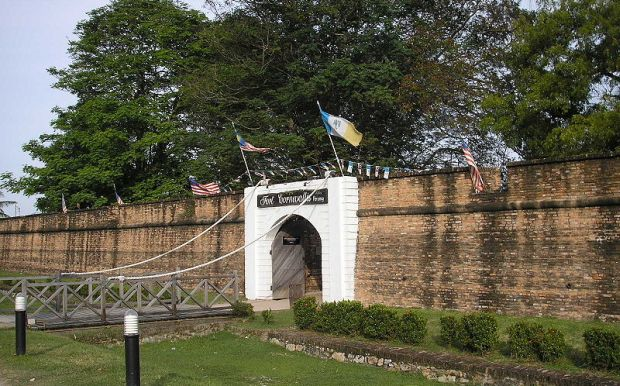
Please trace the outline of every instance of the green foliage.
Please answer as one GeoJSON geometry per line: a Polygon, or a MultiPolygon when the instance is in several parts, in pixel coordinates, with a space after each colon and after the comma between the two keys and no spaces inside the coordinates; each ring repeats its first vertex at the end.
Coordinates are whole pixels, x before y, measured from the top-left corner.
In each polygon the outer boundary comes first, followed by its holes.
{"type": "Polygon", "coordinates": [[[253,317],[254,315],[254,310],[252,304],[251,304],[247,302],[240,301],[236,301],[232,306],[233,316],[240,317],[253,317]]]}
{"type": "Polygon", "coordinates": [[[28,142],[23,148],[42,166],[26,166],[24,178],[15,179],[5,175],[4,180],[12,191],[22,191],[28,195],[41,194],[36,205],[43,212],[59,211],[63,192],[69,209],[103,206],[114,202],[113,183],[117,186],[119,195],[127,202],[148,201],[187,196],[186,179],[191,170],[184,167],[188,149],[179,146],[185,131],[178,105],[181,73],[201,55],[195,44],[197,36],[206,25],[205,17],[171,0],[115,0],[108,5],[91,11],[88,18],[77,25],[75,32],[77,39],[69,43],[70,65],[65,69],[51,68],[49,72],[58,79],[53,87],[73,94],[78,100],[72,107],[54,109],[57,116],[53,123],[54,133],[41,135],[39,139],[28,142]]]}
{"type": "Polygon", "coordinates": [[[613,370],[620,370],[620,333],[610,330],[598,328],[593,328],[586,331],[583,336],[586,346],[586,354],[590,366],[594,368],[613,370]]]}
{"type": "Polygon", "coordinates": [[[364,337],[374,339],[389,339],[395,336],[399,325],[399,320],[395,310],[381,304],[373,304],[363,310],[361,322],[361,332],[364,337]]]}
{"type": "Polygon", "coordinates": [[[496,319],[490,314],[486,313],[474,313],[463,316],[460,320],[450,316],[440,318],[441,331],[440,335],[442,340],[445,344],[452,345],[466,351],[482,354],[490,351],[498,341],[498,327],[496,319]]]}
{"type": "Polygon", "coordinates": [[[321,305],[313,328],[317,331],[331,333],[341,335],[355,335],[359,333],[364,307],[360,301],[344,300],[337,302],[326,302],[321,305]]]}
{"type": "Polygon", "coordinates": [[[421,343],[427,332],[427,321],[425,317],[414,311],[407,311],[401,316],[398,331],[398,338],[403,342],[413,344],[421,343]]]}
{"type": "Polygon", "coordinates": [[[318,305],[315,297],[303,297],[294,302],[293,307],[294,316],[295,324],[299,329],[310,329],[315,322],[317,318],[318,311],[317,310],[318,305]]]}
{"type": "Polygon", "coordinates": [[[460,345],[464,350],[476,353],[485,353],[491,350],[498,340],[498,327],[497,322],[493,315],[486,313],[474,313],[463,316],[460,322],[462,326],[462,333],[460,345]]]}
{"type": "Polygon", "coordinates": [[[462,331],[462,326],[457,318],[453,316],[441,316],[440,319],[440,338],[443,344],[454,346],[456,347],[459,343],[461,339],[462,331]]]}
{"type": "MultiPolygon", "coordinates": [[[[484,96],[497,90],[500,58],[510,37],[511,25],[519,10],[512,0],[485,0],[459,3],[368,0],[345,2],[336,0],[271,2],[240,0],[231,8],[225,0],[210,2],[225,7],[213,21],[173,0],[117,0],[90,13],[88,19],[78,24],[75,41],[70,42],[71,64],[66,68],[48,70],[58,79],[54,86],[77,97],[75,105],[55,109],[54,131],[28,143],[23,147],[39,164],[24,167],[25,177],[15,178],[8,174],[2,178],[9,188],[29,195],[40,194],[36,206],[44,212],[58,211],[63,192],[70,208],[100,207],[114,202],[113,182],[126,203],[187,197],[186,179],[191,173],[201,180],[231,181],[245,172],[231,123],[254,145],[274,148],[269,154],[247,154],[251,169],[301,166],[334,158],[315,104],[318,99],[326,111],[352,120],[365,137],[358,149],[338,139],[334,140],[341,157],[393,166],[424,167],[464,164],[460,148],[461,138],[469,136],[478,162],[486,163],[496,158],[499,145],[493,136],[480,130],[480,103],[484,96]]],[[[606,121],[613,126],[613,116],[606,121]]]]}
{"type": "Polygon", "coordinates": [[[552,328],[545,330],[543,326],[537,323],[518,322],[507,329],[508,337],[508,346],[511,356],[518,358],[532,358],[534,357],[543,362],[553,361],[563,355],[566,347],[563,334],[557,330],[552,328]]]}
{"type": "Polygon", "coordinates": [[[265,324],[270,324],[274,323],[274,317],[273,313],[271,309],[267,309],[262,311],[261,315],[265,324]]]}
{"type": "Polygon", "coordinates": [[[619,68],[620,42],[620,3],[616,1],[576,0],[561,0],[556,2],[548,2],[540,11],[521,16],[515,27],[515,37],[506,56],[505,91],[487,98],[483,104],[486,114],[483,125],[500,134],[515,151],[527,158],[537,158],[551,155],[558,156],[620,150],[620,96],[618,92],[620,84],[619,68]]]}

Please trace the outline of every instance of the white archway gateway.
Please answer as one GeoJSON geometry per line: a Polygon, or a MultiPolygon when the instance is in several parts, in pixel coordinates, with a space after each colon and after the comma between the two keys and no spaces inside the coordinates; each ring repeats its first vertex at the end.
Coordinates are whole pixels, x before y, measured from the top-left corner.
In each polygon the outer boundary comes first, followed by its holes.
{"type": "MultiPolygon", "coordinates": [[[[246,205],[245,212],[245,243],[251,242],[274,226],[280,220],[295,210],[295,214],[304,218],[311,223],[318,232],[321,239],[321,263],[322,295],[323,301],[333,301],[354,298],[354,276],[358,229],[357,211],[358,207],[358,186],[356,177],[337,177],[328,179],[326,186],[318,190],[306,204],[297,208],[302,199],[318,187],[325,183],[324,179],[310,180],[259,187],[246,205]]],[[[272,299],[272,258],[270,252],[272,243],[280,227],[275,227],[264,237],[245,249],[245,294],[248,299],[272,299]]],[[[254,188],[245,188],[245,197],[250,197],[254,188]]]]}

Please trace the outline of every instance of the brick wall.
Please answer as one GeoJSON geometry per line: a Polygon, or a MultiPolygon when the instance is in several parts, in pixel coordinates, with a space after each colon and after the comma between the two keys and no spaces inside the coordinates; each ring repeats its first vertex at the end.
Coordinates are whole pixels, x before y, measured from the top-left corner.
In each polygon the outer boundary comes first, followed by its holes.
{"type": "MultiPolygon", "coordinates": [[[[469,310],[488,310],[513,314],[548,315],[580,319],[594,317],[620,319],[619,291],[620,255],[620,156],[601,158],[509,164],[509,191],[502,193],[472,194],[468,172],[464,169],[381,181],[367,181],[360,183],[359,235],[356,274],[356,297],[366,303],[378,302],[391,305],[469,310]]],[[[485,172],[484,178],[491,177],[497,186],[497,177],[485,172]]]]}
{"type": "MultiPolygon", "coordinates": [[[[444,170],[408,177],[360,182],[359,230],[355,280],[355,297],[366,303],[382,302],[389,305],[474,310],[489,310],[515,314],[548,315],[581,319],[594,317],[620,319],[619,293],[620,249],[620,155],[606,157],[553,161],[536,161],[509,165],[509,191],[498,194],[499,172],[493,169],[482,170],[483,176],[490,186],[491,193],[473,194],[467,169],[444,170]]],[[[202,231],[238,203],[242,196],[233,194],[200,199],[125,206],[0,220],[0,269],[41,273],[93,270],[126,264],[149,258],[183,242],[202,231]]],[[[131,272],[157,272],[187,267],[209,260],[242,245],[244,238],[243,209],[241,205],[225,222],[183,249],[131,272]]],[[[244,258],[241,252],[209,268],[208,273],[238,271],[243,278],[244,258]]]]}
{"type": "MultiPolygon", "coordinates": [[[[39,215],[0,220],[0,266],[2,270],[38,273],[56,273],[60,271],[89,271],[125,265],[153,257],[178,245],[198,234],[235,206],[243,196],[234,194],[190,200],[108,207],[94,210],[70,211],[67,215],[61,214],[39,215]]],[[[244,244],[243,205],[240,205],[224,222],[189,245],[160,259],[131,269],[122,273],[164,272],[191,266],[213,259],[244,244]]],[[[204,270],[195,273],[229,273],[235,269],[243,279],[244,263],[242,251],[204,270]]]]}

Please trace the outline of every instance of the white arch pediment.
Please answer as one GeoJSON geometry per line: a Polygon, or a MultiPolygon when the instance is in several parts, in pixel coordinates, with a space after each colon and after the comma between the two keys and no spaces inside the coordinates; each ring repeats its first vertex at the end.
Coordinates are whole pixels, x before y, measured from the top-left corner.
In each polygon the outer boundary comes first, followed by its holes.
{"type": "Polygon", "coordinates": [[[271,287],[272,273],[270,250],[271,244],[279,228],[276,224],[290,214],[296,214],[304,218],[313,225],[321,237],[322,259],[323,301],[330,301],[354,298],[354,273],[358,226],[357,217],[358,202],[357,179],[353,177],[328,178],[325,188],[323,179],[280,184],[266,187],[247,188],[244,195],[250,199],[246,202],[245,219],[245,243],[248,244],[263,235],[260,239],[245,249],[245,294],[248,299],[270,299],[272,295],[271,287]],[[279,194],[286,196],[299,191],[312,191],[317,188],[328,189],[321,195],[317,194],[315,203],[307,204],[300,207],[296,204],[288,205],[288,200],[280,198],[286,205],[264,207],[275,203],[269,200],[279,194]],[[327,202],[321,202],[323,195],[327,202]],[[258,204],[262,197],[262,207],[258,204]]]}

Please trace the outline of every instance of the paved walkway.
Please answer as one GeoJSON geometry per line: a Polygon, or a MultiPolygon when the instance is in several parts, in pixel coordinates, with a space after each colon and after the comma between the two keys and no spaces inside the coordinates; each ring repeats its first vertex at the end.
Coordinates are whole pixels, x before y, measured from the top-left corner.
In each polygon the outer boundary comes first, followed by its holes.
{"type": "Polygon", "coordinates": [[[281,299],[277,300],[249,300],[253,307],[255,312],[258,312],[270,309],[274,311],[277,310],[286,310],[290,309],[289,299],[281,299]]]}

